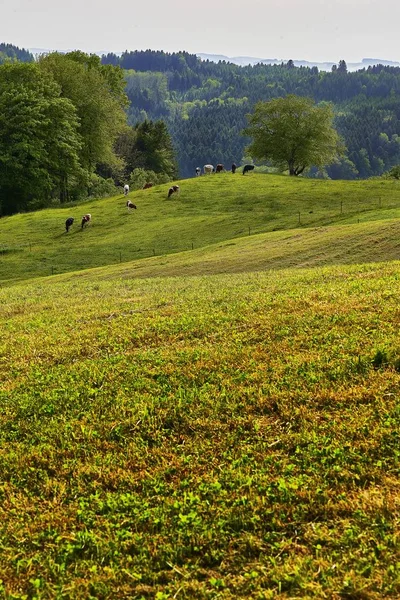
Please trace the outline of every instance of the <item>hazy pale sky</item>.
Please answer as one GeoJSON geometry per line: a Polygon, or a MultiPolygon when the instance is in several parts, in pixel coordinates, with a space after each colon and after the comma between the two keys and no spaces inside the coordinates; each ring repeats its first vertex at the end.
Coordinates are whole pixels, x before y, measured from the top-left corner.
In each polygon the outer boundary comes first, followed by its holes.
{"type": "Polygon", "coordinates": [[[266,58],[338,61],[343,58],[348,62],[357,61],[364,57],[400,60],[399,30],[400,18],[400,0],[267,0],[201,0],[194,2],[179,0],[62,0],[0,0],[0,42],[9,42],[24,48],[73,49],[78,48],[88,52],[145,49],[162,49],[166,51],[186,50],[192,53],[206,53],[266,58]]]}

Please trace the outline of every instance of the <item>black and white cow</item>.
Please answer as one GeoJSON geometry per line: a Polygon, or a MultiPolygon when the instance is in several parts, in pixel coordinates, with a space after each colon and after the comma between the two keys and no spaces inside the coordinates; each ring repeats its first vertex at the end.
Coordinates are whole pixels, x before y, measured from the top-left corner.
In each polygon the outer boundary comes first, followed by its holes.
{"type": "Polygon", "coordinates": [[[179,193],[180,191],[180,187],[178,185],[174,185],[170,187],[168,191],[168,198],[169,198],[175,193],[179,193]]]}

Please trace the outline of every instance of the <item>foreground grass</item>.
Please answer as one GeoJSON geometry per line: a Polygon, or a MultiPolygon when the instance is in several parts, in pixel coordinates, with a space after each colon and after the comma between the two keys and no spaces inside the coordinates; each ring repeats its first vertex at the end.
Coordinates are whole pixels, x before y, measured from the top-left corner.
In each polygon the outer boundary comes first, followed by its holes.
{"type": "Polygon", "coordinates": [[[109,269],[101,280],[96,272],[37,281],[0,291],[2,337],[0,343],[0,499],[0,571],[5,598],[258,598],[337,598],[374,599],[400,596],[399,515],[399,376],[398,299],[400,291],[399,263],[306,270],[180,278],[127,279],[109,269]]]}
{"type": "MultiPolygon", "coordinates": [[[[265,232],[336,225],[348,223],[353,225],[398,218],[400,214],[400,184],[396,181],[320,181],[259,174],[244,175],[224,174],[181,181],[181,194],[166,200],[168,185],[134,193],[129,196],[138,207],[137,211],[127,212],[124,196],[88,202],[82,205],[18,215],[0,220],[0,280],[17,280],[85,269],[185,251],[265,232]],[[92,225],[82,232],[79,226],[81,215],[87,212],[92,214],[92,225]],[[65,219],[71,215],[77,220],[67,236],[64,230],[65,219]]],[[[377,255],[376,260],[382,260],[386,257],[377,255]]]]}

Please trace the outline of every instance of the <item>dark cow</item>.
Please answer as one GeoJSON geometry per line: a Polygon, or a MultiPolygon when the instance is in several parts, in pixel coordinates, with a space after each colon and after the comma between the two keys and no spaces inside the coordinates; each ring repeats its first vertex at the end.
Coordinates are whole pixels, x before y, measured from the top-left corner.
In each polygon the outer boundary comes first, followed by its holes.
{"type": "Polygon", "coordinates": [[[169,198],[175,193],[179,193],[180,191],[180,187],[178,185],[174,185],[170,187],[168,191],[168,198],[169,198]]]}
{"type": "Polygon", "coordinates": [[[81,226],[82,229],[90,223],[91,219],[91,214],[87,214],[82,217],[81,226]]]}
{"type": "Polygon", "coordinates": [[[254,165],[248,165],[250,164],[246,165],[245,165],[243,169],[243,175],[249,171],[251,171],[255,169],[254,165]]]}
{"type": "Polygon", "coordinates": [[[65,223],[66,230],[67,234],[70,228],[73,224],[74,222],[74,218],[71,217],[67,219],[65,223]]]}
{"type": "Polygon", "coordinates": [[[196,167],[195,172],[196,172],[196,176],[200,176],[201,175],[201,171],[200,167],[196,167]]]}
{"type": "Polygon", "coordinates": [[[126,205],[128,209],[129,212],[132,209],[137,209],[137,206],[134,204],[129,200],[128,199],[126,205]]]}
{"type": "Polygon", "coordinates": [[[219,173],[224,171],[224,165],[222,164],[217,164],[216,167],[216,173],[219,173]]]}
{"type": "Polygon", "coordinates": [[[143,189],[148,189],[152,187],[153,187],[153,183],[152,182],[148,182],[143,185],[143,189]]]}
{"type": "Polygon", "coordinates": [[[238,166],[234,163],[233,162],[231,169],[233,174],[235,174],[237,167],[238,166]]]}

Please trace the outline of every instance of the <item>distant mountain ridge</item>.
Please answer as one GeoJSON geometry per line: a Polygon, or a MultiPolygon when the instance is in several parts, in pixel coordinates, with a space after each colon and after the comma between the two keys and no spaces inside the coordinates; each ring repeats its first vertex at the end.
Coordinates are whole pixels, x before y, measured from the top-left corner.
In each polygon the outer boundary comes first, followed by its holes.
{"type": "MultiPolygon", "coordinates": [[[[277,64],[286,63],[287,60],[272,58],[261,58],[244,56],[230,57],[223,55],[216,55],[204,53],[197,53],[197,56],[203,60],[208,60],[213,62],[226,61],[241,66],[260,64],[277,64]]],[[[359,62],[348,62],[347,65],[349,71],[355,71],[372,66],[380,64],[388,66],[400,67],[400,61],[393,61],[385,59],[369,58],[364,58],[359,62]]],[[[322,71],[330,71],[333,65],[337,65],[339,62],[318,62],[302,60],[293,60],[294,65],[297,67],[305,66],[310,68],[315,66],[322,71]]]]}
{"type": "MultiPolygon", "coordinates": [[[[269,58],[263,58],[247,56],[239,56],[231,57],[224,55],[204,53],[195,54],[202,60],[207,60],[217,63],[220,61],[224,61],[235,64],[239,66],[255,65],[260,63],[265,64],[277,64],[286,63],[287,59],[269,58]]],[[[385,59],[371,58],[364,58],[359,62],[346,62],[349,71],[355,71],[372,66],[380,64],[387,66],[400,67],[400,61],[394,61],[385,59]]],[[[339,61],[335,62],[325,61],[322,62],[293,59],[293,64],[297,67],[316,67],[321,71],[331,71],[333,65],[338,65],[339,61]]],[[[28,48],[28,51],[35,56],[55,51],[63,53],[71,51],[73,49],[64,50],[37,48],[28,48]]],[[[120,58],[122,52],[117,52],[103,50],[92,52],[100,56],[106,55],[111,52],[120,58]]]]}

